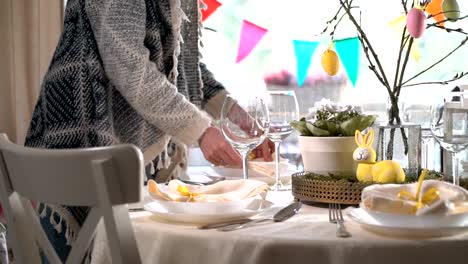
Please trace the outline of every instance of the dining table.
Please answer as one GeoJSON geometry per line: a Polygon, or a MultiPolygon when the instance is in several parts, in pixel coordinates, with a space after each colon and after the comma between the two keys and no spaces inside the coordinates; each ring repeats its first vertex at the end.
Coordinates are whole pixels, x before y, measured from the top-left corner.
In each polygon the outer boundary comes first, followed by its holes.
{"type": "MultiPolygon", "coordinates": [[[[343,210],[344,224],[352,236],[344,238],[336,237],[336,224],[329,222],[329,209],[327,204],[313,203],[304,203],[297,214],[283,222],[266,221],[246,228],[232,231],[220,231],[216,229],[198,229],[196,224],[171,222],[158,217],[147,211],[132,210],[130,214],[139,252],[143,263],[165,264],[249,264],[303,264],[307,263],[330,264],[352,263],[361,264],[445,264],[468,263],[468,233],[463,232],[447,237],[424,238],[401,236],[389,236],[371,232],[349,218],[347,212],[355,207],[350,206],[343,210]]],[[[94,238],[92,258],[94,263],[112,263],[104,228],[101,222],[94,238]]],[[[273,203],[273,207],[264,216],[271,216],[282,207],[294,201],[291,191],[269,191],[265,198],[273,203]]],[[[146,197],[144,201],[152,198],[146,197]]]]}

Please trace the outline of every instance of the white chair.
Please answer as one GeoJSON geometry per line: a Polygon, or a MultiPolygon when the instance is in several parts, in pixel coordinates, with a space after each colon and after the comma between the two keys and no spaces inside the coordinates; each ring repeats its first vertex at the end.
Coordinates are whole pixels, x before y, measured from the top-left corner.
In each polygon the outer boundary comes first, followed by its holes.
{"type": "Polygon", "coordinates": [[[0,199],[6,214],[9,236],[9,243],[12,247],[16,262],[29,264],[40,263],[39,247],[43,250],[50,263],[62,263],[58,257],[40,225],[39,218],[28,200],[33,200],[56,205],[85,206],[91,207],[89,214],[74,242],[66,263],[80,263],[86,253],[99,222],[103,219],[107,234],[113,263],[123,264],[132,263],[141,263],[126,204],[138,202],[142,199],[141,187],[143,182],[143,156],[140,150],[132,145],[121,145],[95,148],[60,150],[40,149],[23,147],[10,142],[5,134],[0,134],[0,199]]]}

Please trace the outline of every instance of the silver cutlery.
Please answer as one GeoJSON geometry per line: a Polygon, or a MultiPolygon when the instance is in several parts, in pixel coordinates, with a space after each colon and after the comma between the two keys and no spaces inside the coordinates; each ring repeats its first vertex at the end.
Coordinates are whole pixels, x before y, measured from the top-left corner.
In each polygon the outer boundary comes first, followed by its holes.
{"type": "Polygon", "coordinates": [[[211,180],[209,181],[200,182],[188,179],[185,179],[179,178],[179,180],[187,184],[198,185],[202,186],[206,185],[210,185],[221,181],[225,180],[226,178],[222,176],[210,176],[206,175],[205,177],[209,178],[211,180]]]}
{"type": "Polygon", "coordinates": [[[253,220],[243,223],[239,223],[227,225],[218,228],[217,230],[222,231],[229,231],[238,230],[244,228],[249,227],[256,224],[272,220],[275,222],[282,222],[288,219],[298,213],[299,209],[303,206],[301,202],[295,202],[278,211],[276,214],[274,214],[272,218],[261,218],[253,220]]]}
{"type": "Polygon", "coordinates": [[[342,212],[341,207],[339,204],[331,203],[329,205],[329,221],[332,223],[336,224],[337,227],[336,232],[336,236],[339,237],[344,237],[342,238],[350,237],[351,235],[346,229],[344,225],[344,220],[342,212]]]}

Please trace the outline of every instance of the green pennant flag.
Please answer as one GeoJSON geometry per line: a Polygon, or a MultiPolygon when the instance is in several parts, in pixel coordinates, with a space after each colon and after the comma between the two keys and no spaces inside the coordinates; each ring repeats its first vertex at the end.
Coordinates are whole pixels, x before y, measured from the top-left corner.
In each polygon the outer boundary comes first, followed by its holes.
{"type": "Polygon", "coordinates": [[[335,41],[335,49],[344,67],[349,79],[354,87],[356,83],[358,76],[360,48],[360,42],[357,36],[354,38],[349,38],[335,41]]]}

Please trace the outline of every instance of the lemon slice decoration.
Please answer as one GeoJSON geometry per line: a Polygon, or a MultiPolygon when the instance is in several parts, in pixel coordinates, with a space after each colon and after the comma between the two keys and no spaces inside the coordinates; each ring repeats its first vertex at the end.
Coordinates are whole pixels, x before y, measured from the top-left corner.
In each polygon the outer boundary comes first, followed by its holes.
{"type": "Polygon", "coordinates": [[[419,177],[416,189],[416,193],[414,196],[409,192],[405,190],[400,191],[397,195],[399,199],[415,201],[416,203],[414,207],[414,213],[416,213],[418,209],[422,208],[425,205],[429,205],[436,201],[440,198],[440,193],[438,189],[434,187],[430,188],[422,194],[421,195],[422,184],[429,170],[425,169],[424,169],[419,177]]]}

